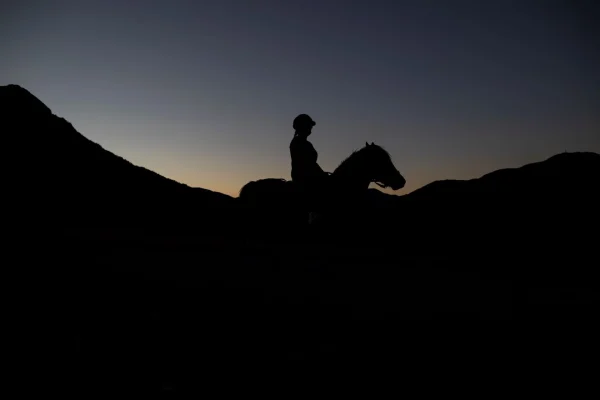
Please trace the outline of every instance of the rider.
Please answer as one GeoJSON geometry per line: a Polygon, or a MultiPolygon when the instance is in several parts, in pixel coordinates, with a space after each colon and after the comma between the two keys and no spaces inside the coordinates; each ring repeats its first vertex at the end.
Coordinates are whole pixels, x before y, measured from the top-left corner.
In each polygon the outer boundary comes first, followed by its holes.
{"type": "Polygon", "coordinates": [[[306,114],[300,114],[293,120],[293,126],[295,133],[290,145],[290,151],[292,162],[292,169],[291,173],[292,181],[300,187],[302,191],[307,197],[310,207],[314,208],[317,205],[319,197],[323,194],[329,173],[324,171],[317,163],[318,154],[314,147],[307,139],[316,123],[306,114]]]}

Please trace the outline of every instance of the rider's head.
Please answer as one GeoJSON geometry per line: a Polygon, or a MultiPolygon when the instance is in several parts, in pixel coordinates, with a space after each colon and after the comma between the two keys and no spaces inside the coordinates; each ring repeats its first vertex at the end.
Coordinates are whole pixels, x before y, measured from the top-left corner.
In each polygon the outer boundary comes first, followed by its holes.
{"type": "Polygon", "coordinates": [[[317,125],[316,124],[311,117],[306,114],[300,114],[294,119],[293,123],[293,127],[297,134],[302,134],[306,136],[310,135],[313,126],[317,125]]]}

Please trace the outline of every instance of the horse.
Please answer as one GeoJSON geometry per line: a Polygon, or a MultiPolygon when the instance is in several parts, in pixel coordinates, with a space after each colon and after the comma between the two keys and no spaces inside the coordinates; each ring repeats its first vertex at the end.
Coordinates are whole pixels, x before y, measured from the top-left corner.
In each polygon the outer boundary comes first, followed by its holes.
{"type": "MultiPolygon", "coordinates": [[[[353,152],[344,160],[339,165],[328,178],[329,184],[323,199],[328,211],[354,210],[364,204],[370,183],[374,183],[383,188],[390,187],[394,190],[398,190],[405,186],[406,181],[394,165],[388,152],[382,147],[373,143],[367,143],[364,147],[353,152]]],[[[281,211],[296,212],[294,219],[303,220],[302,214],[313,210],[306,210],[301,190],[291,181],[280,178],[267,178],[249,182],[241,188],[238,199],[247,206],[267,212],[274,212],[278,214],[281,222],[284,215],[291,215],[279,212],[281,211]]]]}

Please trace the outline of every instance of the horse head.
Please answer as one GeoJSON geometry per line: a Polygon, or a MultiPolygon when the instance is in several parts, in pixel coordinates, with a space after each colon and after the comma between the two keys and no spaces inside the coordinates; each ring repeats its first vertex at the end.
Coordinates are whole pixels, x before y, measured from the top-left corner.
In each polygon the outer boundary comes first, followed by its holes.
{"type": "Polygon", "coordinates": [[[372,142],[370,145],[367,141],[364,151],[370,177],[370,182],[372,182],[383,188],[390,187],[394,190],[398,190],[404,187],[406,183],[405,179],[394,165],[389,154],[386,150],[372,142]]]}
{"type": "Polygon", "coordinates": [[[343,190],[345,188],[351,190],[366,190],[371,182],[375,183],[382,188],[390,187],[394,190],[400,189],[405,186],[406,181],[394,165],[388,152],[381,147],[373,143],[366,143],[366,146],[359,150],[354,152],[335,169],[333,176],[339,188],[343,190]]]}

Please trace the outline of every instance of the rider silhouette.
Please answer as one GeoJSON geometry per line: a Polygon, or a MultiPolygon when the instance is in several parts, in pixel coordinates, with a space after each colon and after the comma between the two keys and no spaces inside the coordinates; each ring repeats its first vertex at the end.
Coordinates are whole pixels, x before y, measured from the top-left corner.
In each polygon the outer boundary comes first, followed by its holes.
{"type": "Polygon", "coordinates": [[[319,206],[327,180],[329,174],[322,169],[317,162],[318,154],[313,145],[307,140],[308,136],[312,133],[312,129],[316,124],[308,114],[300,114],[293,120],[293,126],[295,133],[290,145],[290,151],[292,163],[292,169],[291,174],[292,180],[301,190],[304,194],[310,208],[314,208],[319,206]]]}

